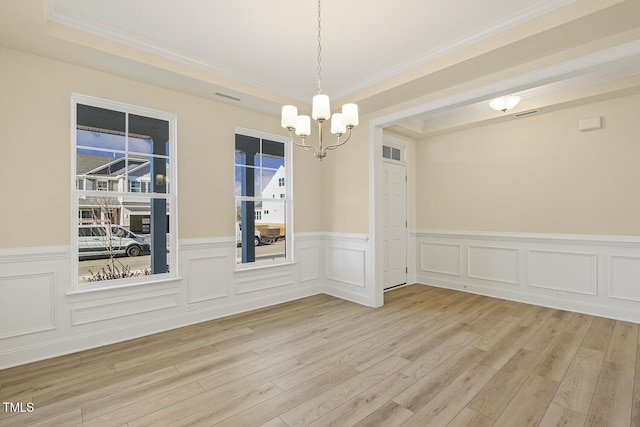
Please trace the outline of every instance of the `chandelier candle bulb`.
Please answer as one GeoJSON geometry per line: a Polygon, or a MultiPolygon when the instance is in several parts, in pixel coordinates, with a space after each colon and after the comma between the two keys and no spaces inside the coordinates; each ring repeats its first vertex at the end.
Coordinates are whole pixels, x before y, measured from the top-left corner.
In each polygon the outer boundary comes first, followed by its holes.
{"type": "Polygon", "coordinates": [[[341,113],[336,113],[332,115],[331,122],[331,133],[335,135],[341,135],[345,133],[346,133],[346,125],[344,124],[343,117],[341,113]]]}
{"type": "Polygon", "coordinates": [[[330,110],[330,101],[328,96],[323,94],[318,94],[313,97],[312,110],[312,118],[318,121],[323,120],[327,120],[331,117],[330,110]]]}
{"type": "Polygon", "coordinates": [[[309,136],[311,132],[310,117],[306,115],[300,115],[297,118],[295,134],[303,137],[309,136]]]}
{"type": "Polygon", "coordinates": [[[346,127],[356,127],[359,123],[358,112],[358,108],[357,104],[344,104],[342,108],[342,116],[343,122],[346,127]]]}
{"type": "Polygon", "coordinates": [[[295,128],[297,123],[297,118],[298,114],[297,107],[290,105],[286,105],[282,107],[282,113],[281,126],[284,128],[295,128]]]}

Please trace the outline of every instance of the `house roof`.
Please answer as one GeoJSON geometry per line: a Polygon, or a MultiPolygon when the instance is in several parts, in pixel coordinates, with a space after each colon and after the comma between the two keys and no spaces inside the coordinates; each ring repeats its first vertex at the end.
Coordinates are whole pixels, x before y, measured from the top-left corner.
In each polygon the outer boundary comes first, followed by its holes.
{"type": "MultiPolygon", "coordinates": [[[[126,166],[124,157],[114,159],[114,158],[106,156],[81,153],[76,153],[76,173],[79,175],[89,174],[87,175],[96,175],[117,177],[124,175],[126,166]]],[[[149,164],[149,160],[136,158],[129,156],[128,161],[129,174],[141,170],[147,174],[144,170],[149,164]]]]}

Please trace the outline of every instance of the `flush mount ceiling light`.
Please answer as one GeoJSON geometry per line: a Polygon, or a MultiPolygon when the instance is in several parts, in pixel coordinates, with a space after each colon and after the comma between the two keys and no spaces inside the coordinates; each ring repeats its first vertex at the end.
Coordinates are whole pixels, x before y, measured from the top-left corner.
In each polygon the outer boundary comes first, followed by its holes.
{"type": "Polygon", "coordinates": [[[311,133],[311,118],[306,115],[298,115],[297,107],[290,105],[282,106],[281,126],[289,131],[290,140],[296,145],[314,151],[314,156],[320,160],[326,157],[327,150],[332,150],[346,143],[350,138],[352,128],[359,124],[357,104],[343,104],[341,113],[331,114],[329,97],[322,93],[321,66],[321,13],[320,0],[318,0],[318,35],[317,60],[318,94],[313,97],[311,117],[318,123],[318,145],[311,145],[306,143],[306,139],[311,133]],[[323,138],[323,124],[331,118],[331,133],[337,137],[335,144],[324,145],[323,138]],[[301,142],[296,142],[293,132],[300,137],[301,142]]]}
{"type": "Polygon", "coordinates": [[[495,110],[505,112],[510,109],[514,108],[520,101],[522,99],[518,96],[512,95],[508,95],[492,99],[489,103],[490,107],[495,110]]]}

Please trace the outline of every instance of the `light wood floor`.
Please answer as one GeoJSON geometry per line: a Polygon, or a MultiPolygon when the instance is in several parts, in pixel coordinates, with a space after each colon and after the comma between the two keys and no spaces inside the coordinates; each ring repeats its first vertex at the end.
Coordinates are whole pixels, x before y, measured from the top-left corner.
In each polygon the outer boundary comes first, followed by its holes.
{"type": "Polygon", "coordinates": [[[354,426],[552,426],[640,426],[640,358],[638,348],[639,325],[413,284],[387,293],[385,306],[377,310],[322,295],[79,353],[0,371],[0,401],[33,402],[34,412],[11,414],[0,410],[1,426],[183,426],[354,426]]]}

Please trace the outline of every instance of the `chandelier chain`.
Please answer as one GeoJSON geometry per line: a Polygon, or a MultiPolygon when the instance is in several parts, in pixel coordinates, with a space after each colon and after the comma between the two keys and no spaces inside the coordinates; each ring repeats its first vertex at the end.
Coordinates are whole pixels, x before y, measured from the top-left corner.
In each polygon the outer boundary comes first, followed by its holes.
{"type": "Polygon", "coordinates": [[[317,61],[317,66],[318,88],[318,94],[322,93],[321,66],[321,11],[320,0],[318,0],[318,35],[317,40],[318,38],[317,61]]]}

